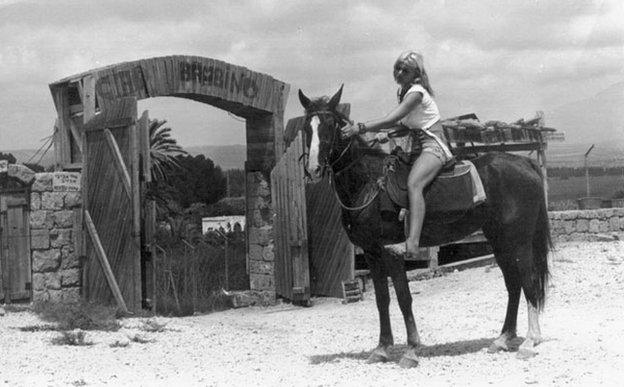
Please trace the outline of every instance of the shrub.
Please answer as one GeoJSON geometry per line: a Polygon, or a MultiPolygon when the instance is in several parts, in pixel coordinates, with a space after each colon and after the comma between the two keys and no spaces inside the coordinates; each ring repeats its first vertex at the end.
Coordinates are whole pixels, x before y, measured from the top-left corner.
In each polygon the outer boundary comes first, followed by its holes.
{"type": "Polygon", "coordinates": [[[113,307],[105,306],[98,304],[80,301],[82,302],[49,303],[47,302],[35,303],[33,311],[45,320],[57,323],[58,330],[71,331],[76,329],[85,330],[92,330],[115,331],[119,330],[121,326],[117,318],[117,309],[113,307]]]}
{"type": "Polygon", "coordinates": [[[62,331],[60,336],[54,338],[50,341],[55,345],[59,345],[82,346],[88,346],[93,345],[93,342],[86,340],[86,333],[81,330],[77,330],[73,331],[62,331]]]}

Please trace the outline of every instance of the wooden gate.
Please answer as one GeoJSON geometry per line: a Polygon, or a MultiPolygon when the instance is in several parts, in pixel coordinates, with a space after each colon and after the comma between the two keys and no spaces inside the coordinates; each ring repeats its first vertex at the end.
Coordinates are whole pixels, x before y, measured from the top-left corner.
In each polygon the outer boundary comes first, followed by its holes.
{"type": "Polygon", "coordinates": [[[309,257],[312,289],[312,294],[336,297],[343,297],[342,281],[353,280],[355,270],[355,256],[354,247],[348,238],[342,225],[341,214],[341,209],[335,197],[333,190],[326,179],[316,184],[308,184],[306,188],[308,232],[309,238],[309,257]]]}
{"type": "Polygon", "coordinates": [[[85,125],[85,136],[83,158],[83,200],[85,224],[89,236],[87,246],[83,289],[88,300],[111,303],[114,299],[122,310],[137,311],[141,309],[141,270],[140,243],[141,229],[139,169],[139,137],[136,123],[137,113],[137,104],[135,98],[124,98],[113,103],[85,125]]]}
{"type": "Polygon", "coordinates": [[[0,193],[0,299],[4,299],[6,303],[16,300],[29,300],[31,296],[31,275],[30,240],[28,206],[25,193],[0,193]]]}
{"type": "Polygon", "coordinates": [[[274,221],[275,261],[274,269],[276,293],[288,299],[295,301],[307,301],[310,297],[310,284],[308,254],[308,234],[306,216],[306,205],[302,154],[304,149],[301,132],[294,140],[271,172],[271,191],[274,209],[276,216],[274,221]]]}
{"type": "MultiPolygon", "coordinates": [[[[275,239],[275,273],[277,294],[292,300],[309,299],[311,294],[338,297],[343,297],[342,282],[354,279],[355,259],[354,247],[346,235],[341,222],[341,211],[331,188],[326,180],[313,184],[304,184],[304,160],[300,157],[304,152],[304,137],[301,128],[306,119],[299,117],[289,120],[284,138],[288,146],[287,150],[271,173],[272,194],[276,216],[274,225],[275,239]],[[303,297],[296,292],[304,290],[303,297]]],[[[339,105],[340,110],[348,116],[349,112],[349,104],[339,105]]]]}

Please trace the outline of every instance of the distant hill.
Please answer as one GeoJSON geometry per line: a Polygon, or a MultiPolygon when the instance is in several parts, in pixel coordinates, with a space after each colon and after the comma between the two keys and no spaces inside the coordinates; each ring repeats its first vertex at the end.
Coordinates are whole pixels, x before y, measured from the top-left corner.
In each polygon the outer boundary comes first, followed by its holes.
{"type": "Polygon", "coordinates": [[[46,153],[42,155],[41,152],[34,149],[10,150],[0,150],[0,152],[5,153],[9,153],[13,155],[16,159],[18,163],[36,163],[46,168],[54,164],[54,150],[52,146],[46,153]]]}
{"type": "MultiPolygon", "coordinates": [[[[588,96],[577,101],[560,106],[545,113],[546,126],[553,127],[560,131],[565,132],[566,142],[578,144],[606,143],[624,145],[624,81],[615,84],[595,95],[588,96]]],[[[579,95],[582,95],[582,90],[579,90],[579,95]]]]}
{"type": "Polygon", "coordinates": [[[187,147],[183,148],[191,155],[194,156],[202,154],[213,161],[216,165],[220,166],[222,170],[237,169],[244,169],[244,165],[247,156],[246,151],[246,146],[238,144],[237,145],[215,146],[211,145],[187,147]]]}
{"type": "MultiPolygon", "coordinates": [[[[186,147],[185,150],[193,156],[202,154],[213,161],[216,165],[220,166],[222,170],[235,169],[243,169],[246,158],[246,145],[208,146],[200,146],[186,147]]],[[[39,164],[46,167],[54,164],[54,155],[53,148],[50,148],[48,152],[41,158],[40,154],[34,155],[37,151],[34,149],[10,150],[0,150],[0,152],[12,154],[16,159],[18,163],[34,163],[40,160],[39,164]]]]}

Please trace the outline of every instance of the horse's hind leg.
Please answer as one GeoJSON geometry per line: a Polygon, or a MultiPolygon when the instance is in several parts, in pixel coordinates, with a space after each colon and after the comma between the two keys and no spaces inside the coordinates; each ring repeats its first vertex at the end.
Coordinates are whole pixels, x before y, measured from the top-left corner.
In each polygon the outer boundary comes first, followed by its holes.
{"type": "Polygon", "coordinates": [[[519,267],[521,275],[522,286],[527,304],[528,316],[528,330],[524,342],[519,346],[518,355],[519,358],[528,358],[536,355],[534,347],[542,341],[541,332],[539,324],[539,312],[540,286],[539,279],[534,266],[532,247],[519,263],[519,267]]]}
{"type": "Polygon", "coordinates": [[[412,298],[407,277],[405,270],[403,257],[384,252],[384,257],[390,272],[400,308],[404,319],[407,333],[407,342],[408,348],[400,361],[400,366],[404,368],[410,368],[418,365],[418,358],[416,350],[420,344],[420,340],[417,329],[412,310],[412,298]]]}
{"type": "Polygon", "coordinates": [[[512,254],[507,254],[501,251],[494,250],[497,262],[503,274],[508,295],[508,301],[505,319],[501,334],[489,347],[488,352],[492,353],[502,350],[506,351],[510,350],[511,340],[517,337],[517,318],[521,289],[521,281],[519,272],[514,258],[512,254]]]}
{"type": "Polygon", "coordinates": [[[375,256],[367,251],[365,257],[369,267],[374,286],[376,302],[379,316],[380,328],[380,333],[378,346],[372,352],[367,361],[369,363],[384,362],[389,359],[387,349],[394,344],[389,314],[389,305],[390,301],[387,276],[379,251],[375,256]]]}

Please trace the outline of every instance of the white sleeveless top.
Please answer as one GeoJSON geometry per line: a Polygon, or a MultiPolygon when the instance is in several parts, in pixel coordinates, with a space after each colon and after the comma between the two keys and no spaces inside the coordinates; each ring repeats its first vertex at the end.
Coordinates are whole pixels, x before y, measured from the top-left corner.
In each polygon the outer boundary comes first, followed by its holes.
{"type": "Polygon", "coordinates": [[[437,105],[425,88],[418,84],[416,84],[411,86],[406,93],[405,96],[411,93],[418,92],[422,93],[423,96],[422,101],[417,107],[406,115],[401,121],[401,123],[411,129],[428,129],[441,119],[441,117],[437,105]]]}

